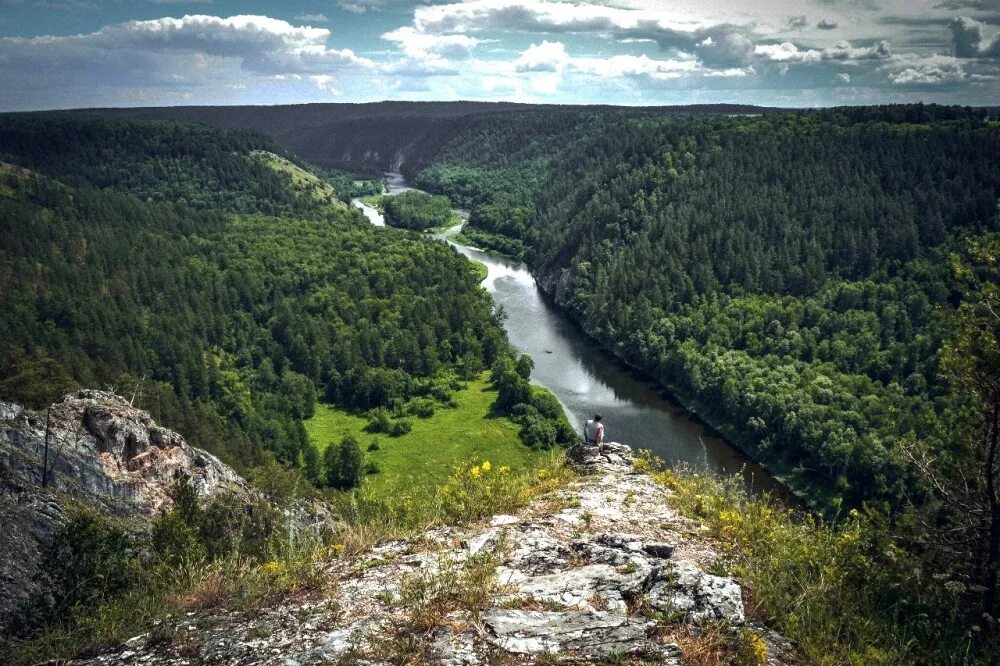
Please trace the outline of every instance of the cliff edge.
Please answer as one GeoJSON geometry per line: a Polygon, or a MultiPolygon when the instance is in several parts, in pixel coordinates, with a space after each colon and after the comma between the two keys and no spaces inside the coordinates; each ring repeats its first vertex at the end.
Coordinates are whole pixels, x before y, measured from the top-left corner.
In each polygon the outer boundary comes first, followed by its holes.
{"type": "Polygon", "coordinates": [[[722,639],[737,645],[749,664],[796,664],[791,645],[747,616],[741,587],[735,579],[706,571],[718,557],[697,524],[673,511],[666,502],[669,491],[644,474],[633,473],[631,450],[626,446],[612,443],[603,454],[582,446],[570,450],[569,459],[583,474],[568,485],[540,498],[516,515],[500,515],[473,527],[438,526],[412,539],[388,541],[352,556],[332,556],[320,565],[325,588],[250,613],[226,611],[190,613],[163,622],[153,632],[134,637],[118,650],[81,663],[114,665],[203,663],[302,666],[317,664],[433,664],[464,666],[483,664],[560,663],[687,664],[699,649],[699,641],[722,639]]]}
{"type": "Polygon", "coordinates": [[[19,602],[31,593],[43,549],[65,517],[68,504],[85,504],[107,515],[133,522],[138,530],[145,529],[150,518],[171,504],[170,491],[175,481],[185,477],[203,498],[226,492],[249,497],[251,489],[245,480],[211,454],[188,445],[180,434],[156,424],[148,413],[131,405],[127,399],[105,391],[82,390],[69,394],[45,411],[30,411],[12,403],[0,402],[0,535],[0,627],[19,602]]]}

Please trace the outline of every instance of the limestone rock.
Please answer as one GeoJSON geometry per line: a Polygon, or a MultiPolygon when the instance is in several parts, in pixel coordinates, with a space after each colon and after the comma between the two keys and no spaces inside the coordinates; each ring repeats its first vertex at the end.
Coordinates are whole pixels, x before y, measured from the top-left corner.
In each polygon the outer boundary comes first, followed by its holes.
{"type": "Polygon", "coordinates": [[[299,666],[339,663],[391,666],[399,662],[463,666],[499,663],[614,663],[683,665],[681,650],[670,639],[671,632],[714,621],[747,627],[762,637],[769,649],[769,665],[794,664],[794,647],[763,626],[745,623],[740,585],[732,578],[708,574],[700,564],[717,558],[713,545],[696,537],[695,524],[674,512],[666,501],[666,491],[647,476],[632,473],[629,447],[612,443],[604,453],[581,447],[570,458],[588,474],[514,516],[497,516],[479,525],[435,527],[413,539],[387,540],[352,558],[337,558],[323,564],[322,572],[331,589],[319,600],[293,599],[245,614],[218,612],[197,623],[205,629],[186,630],[196,622],[184,617],[178,625],[199,649],[151,644],[144,637],[84,663],[123,666],[139,663],[160,666],[188,663],[210,663],[299,666]],[[496,562],[493,582],[472,609],[451,595],[459,572],[475,554],[496,562]]]}
{"type": "Polygon", "coordinates": [[[92,506],[106,515],[134,519],[140,526],[170,503],[169,492],[176,479],[186,477],[202,496],[209,497],[225,491],[250,496],[249,484],[234,471],[212,455],[188,445],[180,434],[157,425],[146,411],[133,407],[126,399],[105,391],[81,390],[68,395],[45,411],[31,412],[11,403],[0,403],[0,529],[5,537],[0,540],[0,626],[19,600],[32,592],[32,578],[39,565],[41,552],[64,517],[63,501],[67,500],[92,506]],[[42,471],[46,445],[48,431],[48,470],[43,486],[42,471]]]}
{"type": "Polygon", "coordinates": [[[683,613],[687,621],[697,624],[723,620],[732,625],[742,625],[745,619],[741,590],[738,584],[732,579],[708,574],[690,562],[676,562],[671,565],[666,579],[656,583],[650,590],[647,598],[652,608],[669,613],[679,612],[683,613]]]}
{"type": "Polygon", "coordinates": [[[612,654],[652,654],[657,651],[647,639],[647,632],[652,623],[620,614],[588,611],[549,612],[493,609],[485,614],[483,621],[489,633],[487,640],[501,649],[514,654],[568,653],[591,659],[603,657],[612,654]]]}

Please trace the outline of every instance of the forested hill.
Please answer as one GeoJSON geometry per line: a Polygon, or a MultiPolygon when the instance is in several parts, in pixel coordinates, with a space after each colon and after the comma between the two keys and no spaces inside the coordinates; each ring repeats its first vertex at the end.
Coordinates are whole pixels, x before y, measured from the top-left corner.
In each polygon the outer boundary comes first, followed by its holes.
{"type": "Polygon", "coordinates": [[[310,188],[290,177],[290,170],[302,170],[303,165],[272,140],[246,130],[223,131],[193,124],[173,122],[131,122],[101,119],[79,119],[62,114],[0,115],[0,158],[73,186],[128,192],[148,202],[177,203],[201,210],[212,209],[235,213],[252,213],[314,215],[329,207],[347,209],[337,203],[336,193],[318,186],[310,188]]]}
{"type": "MultiPolygon", "coordinates": [[[[463,132],[476,126],[484,117],[499,114],[534,112],[576,114],[591,111],[606,111],[615,107],[546,105],[472,102],[381,102],[357,104],[318,104],[232,107],[173,107],[118,109],[91,109],[74,112],[81,115],[117,118],[169,120],[202,123],[218,127],[249,129],[270,136],[287,149],[312,163],[327,167],[350,167],[355,169],[404,170],[412,174],[432,161],[444,145],[463,132]]],[[[668,107],[653,107],[630,111],[642,114],[686,113],[693,114],[727,113],[752,114],[768,113],[774,110],[749,105],[721,104],[668,107]]]]}
{"type": "Polygon", "coordinates": [[[311,415],[318,395],[350,406],[373,407],[428,392],[441,372],[458,367],[488,368],[507,341],[472,265],[446,246],[393,230],[374,231],[357,211],[347,209],[263,137],[182,124],[53,117],[0,117],[0,391],[4,399],[38,407],[74,387],[113,387],[132,396],[158,419],[173,423],[189,440],[245,468],[265,462],[267,451],[314,474],[316,449],[309,445],[301,420],[311,415]]]}

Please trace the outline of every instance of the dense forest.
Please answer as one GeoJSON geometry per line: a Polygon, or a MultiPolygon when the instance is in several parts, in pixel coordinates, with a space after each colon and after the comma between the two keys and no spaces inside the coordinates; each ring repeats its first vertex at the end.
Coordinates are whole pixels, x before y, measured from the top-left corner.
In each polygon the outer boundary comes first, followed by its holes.
{"type": "Polygon", "coordinates": [[[1000,184],[1000,128],[978,111],[914,106],[732,117],[654,117],[623,112],[507,115],[488,118],[444,147],[437,163],[417,174],[418,184],[445,193],[471,209],[467,235],[492,248],[525,256],[544,283],[592,336],[681,395],[753,454],[775,466],[801,488],[853,506],[876,500],[898,506],[909,489],[906,471],[895,452],[908,438],[929,436],[951,403],[937,364],[944,334],[940,313],[957,299],[948,255],[962,250],[962,237],[995,228],[1000,184]]]}
{"type": "Polygon", "coordinates": [[[793,112],[755,116],[679,117],[615,111],[569,113],[560,118],[531,113],[490,117],[446,144],[433,164],[416,175],[417,183],[471,207],[466,236],[485,246],[526,258],[542,285],[587,332],[625,361],[649,373],[752,456],[764,462],[835,524],[846,515],[862,515],[871,533],[916,559],[916,574],[938,594],[960,598],[968,616],[955,615],[961,631],[978,631],[980,619],[995,617],[1000,595],[1000,450],[996,417],[1000,397],[999,328],[996,317],[1000,176],[1000,125],[983,110],[916,105],[793,112]]]}
{"type": "Polygon", "coordinates": [[[442,227],[448,224],[452,216],[451,204],[447,197],[438,195],[429,195],[425,193],[416,191],[407,191],[394,196],[385,197],[383,201],[385,221],[388,225],[418,231],[442,227]]]}
{"type": "Polygon", "coordinates": [[[189,125],[118,121],[10,118],[0,119],[0,310],[0,396],[39,407],[73,386],[113,386],[204,447],[243,467],[260,464],[266,451],[293,465],[310,453],[301,420],[311,415],[317,397],[360,409],[392,408],[423,395],[439,395],[441,382],[470,368],[483,370],[508,353],[504,334],[474,267],[447,246],[391,230],[374,231],[357,212],[298,188],[283,157],[278,169],[258,157],[282,152],[267,140],[245,132],[227,132],[189,125]]]}

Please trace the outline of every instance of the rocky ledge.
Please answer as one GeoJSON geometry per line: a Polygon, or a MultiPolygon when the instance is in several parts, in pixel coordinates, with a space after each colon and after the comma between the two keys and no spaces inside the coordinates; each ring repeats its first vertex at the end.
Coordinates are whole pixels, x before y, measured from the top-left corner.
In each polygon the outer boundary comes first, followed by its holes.
{"type": "Polygon", "coordinates": [[[795,664],[791,645],[746,616],[741,586],[734,579],[706,572],[718,555],[696,524],[669,509],[665,489],[632,469],[629,447],[612,443],[602,452],[583,447],[572,449],[570,458],[586,475],[536,502],[518,515],[496,515],[488,523],[468,528],[439,527],[414,540],[385,542],[358,556],[333,558],[322,566],[327,588],[321,592],[249,613],[190,614],[128,641],[121,649],[84,663],[94,664],[278,664],[282,665],[431,663],[454,666],[533,663],[685,663],[685,649],[693,654],[700,636],[741,635],[758,646],[767,645],[767,664],[795,664]]]}
{"type": "Polygon", "coordinates": [[[176,479],[187,478],[201,495],[207,498],[226,491],[249,496],[249,485],[236,472],[205,451],[189,446],[180,434],[157,425],[146,411],[133,407],[127,399],[105,391],[83,390],[68,395],[45,411],[30,411],[12,403],[0,402],[0,552],[0,625],[19,600],[30,593],[42,549],[63,519],[67,503],[85,504],[105,514],[127,519],[134,517],[137,529],[144,529],[150,518],[170,503],[169,492],[176,479]]]}

